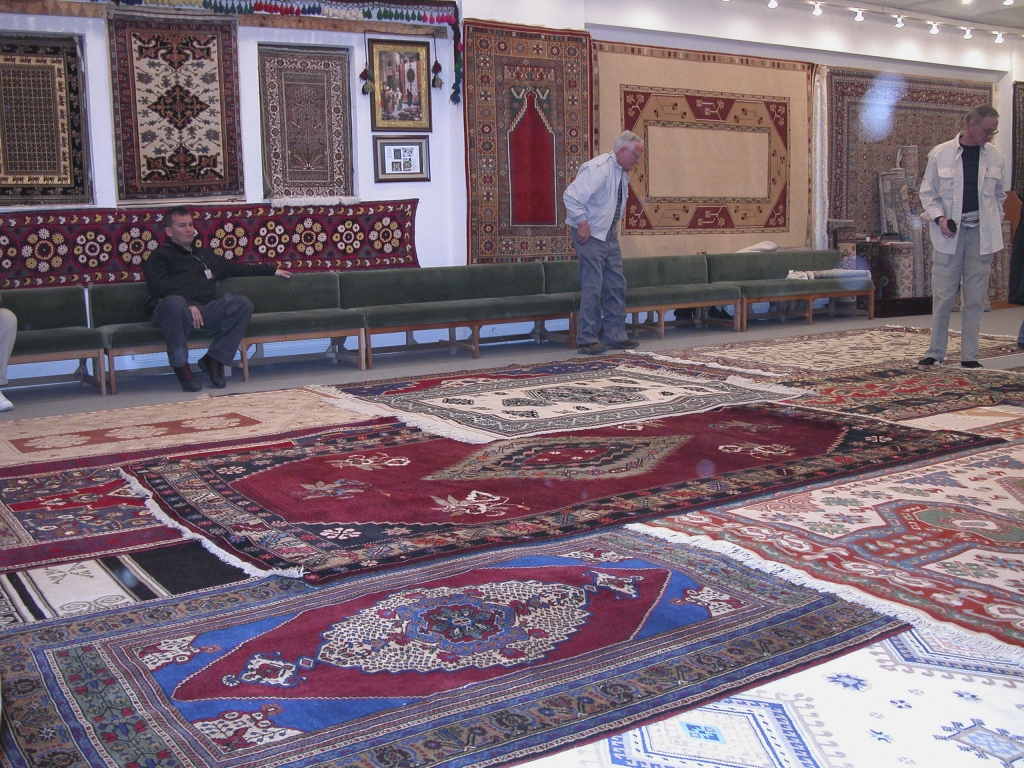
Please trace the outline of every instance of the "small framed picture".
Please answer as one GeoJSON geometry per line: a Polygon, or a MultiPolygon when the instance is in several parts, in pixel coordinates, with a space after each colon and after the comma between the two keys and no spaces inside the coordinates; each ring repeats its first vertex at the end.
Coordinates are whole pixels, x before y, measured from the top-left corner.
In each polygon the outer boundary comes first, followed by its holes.
{"type": "Polygon", "coordinates": [[[424,136],[374,136],[375,182],[415,181],[430,181],[429,162],[428,137],[424,136]]]}
{"type": "Polygon", "coordinates": [[[429,56],[430,50],[428,42],[369,39],[370,59],[373,69],[373,84],[371,114],[372,131],[431,131],[430,70],[429,56]]]}

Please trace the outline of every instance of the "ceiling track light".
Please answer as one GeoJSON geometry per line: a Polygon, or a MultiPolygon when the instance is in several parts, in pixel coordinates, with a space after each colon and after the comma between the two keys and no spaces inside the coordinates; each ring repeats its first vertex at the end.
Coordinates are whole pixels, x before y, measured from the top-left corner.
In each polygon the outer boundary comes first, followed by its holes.
{"type": "Polygon", "coordinates": [[[1011,6],[1014,4],[1015,0],[1003,0],[1003,5],[1006,6],[1011,6]]]}
{"type": "Polygon", "coordinates": [[[862,9],[855,9],[855,22],[863,22],[865,17],[862,9]]]}
{"type": "Polygon", "coordinates": [[[821,7],[823,3],[821,2],[813,2],[814,8],[811,15],[817,16],[821,16],[823,12],[821,7]]]}
{"type": "Polygon", "coordinates": [[[997,30],[995,33],[994,31],[995,37],[994,43],[999,44],[1004,43],[1003,33],[997,30]]]}
{"type": "Polygon", "coordinates": [[[895,28],[900,29],[904,28],[905,25],[904,20],[904,16],[898,15],[894,15],[895,20],[896,18],[895,28]]]}
{"type": "Polygon", "coordinates": [[[778,8],[779,4],[778,0],[768,0],[767,8],[772,9],[778,8]]]}
{"type": "Polygon", "coordinates": [[[972,29],[970,28],[961,28],[966,30],[964,34],[963,37],[964,40],[969,40],[973,38],[972,29]]]}
{"type": "Polygon", "coordinates": [[[938,23],[933,21],[928,22],[931,26],[931,29],[929,30],[929,34],[935,35],[939,34],[939,27],[938,23]]]}

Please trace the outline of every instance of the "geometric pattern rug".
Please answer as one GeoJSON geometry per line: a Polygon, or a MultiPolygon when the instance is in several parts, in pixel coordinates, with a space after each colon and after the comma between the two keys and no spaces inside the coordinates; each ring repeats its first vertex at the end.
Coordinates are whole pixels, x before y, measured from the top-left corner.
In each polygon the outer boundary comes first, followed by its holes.
{"type": "Polygon", "coordinates": [[[907,625],[864,608],[737,565],[721,556],[626,532],[596,534],[564,542],[495,551],[312,589],[295,580],[274,578],[104,612],[89,618],[68,618],[0,631],[0,675],[4,679],[7,734],[2,746],[8,763],[92,766],[176,764],[192,768],[248,765],[441,766],[499,765],[597,738],[722,697],[905,630],[907,625]]]}
{"type": "Polygon", "coordinates": [[[136,462],[124,467],[152,497],[152,510],[189,535],[207,540],[231,562],[257,574],[271,570],[317,583],[341,575],[380,569],[529,540],[544,540],[673,513],[696,511],[715,503],[959,451],[998,441],[961,433],[916,430],[892,424],[770,404],[732,408],[642,422],[475,445],[438,437],[386,418],[290,441],[136,462]]]}
{"type": "Polygon", "coordinates": [[[146,549],[124,555],[48,565],[0,575],[0,628],[54,618],[88,614],[152,600],[211,588],[247,579],[244,572],[225,563],[203,548],[199,542],[191,541],[179,544],[146,549]]]}
{"type": "Polygon", "coordinates": [[[922,615],[1015,645],[1024,664],[1024,461],[1024,444],[994,446],[972,454],[892,473],[878,473],[866,479],[769,494],[755,503],[724,505],[649,523],[693,536],[706,536],[714,540],[709,546],[738,556],[748,552],[793,574],[813,577],[813,585],[849,597],[852,590],[868,596],[868,604],[893,612],[893,603],[909,608],[912,613],[898,613],[907,619],[922,615]]]}
{"type": "MultiPolygon", "coordinates": [[[[189,448],[206,452],[259,445],[277,446],[281,440],[301,440],[325,431],[314,428],[248,439],[220,440],[180,447],[176,450],[160,449],[79,457],[67,460],[0,468],[0,571],[45,566],[91,558],[111,557],[180,541],[181,533],[168,527],[147,508],[147,498],[120,469],[122,463],[160,457],[168,459],[189,456],[189,448]]],[[[194,441],[195,432],[186,432],[194,441]]]]}
{"type": "Polygon", "coordinates": [[[426,431],[466,442],[478,443],[576,429],[600,427],[688,413],[696,413],[726,406],[793,399],[804,392],[712,372],[697,378],[680,366],[670,367],[633,355],[600,359],[524,365],[426,378],[410,378],[353,385],[335,385],[309,388],[324,394],[330,403],[373,416],[392,416],[426,431]]]}
{"type": "Polygon", "coordinates": [[[307,429],[336,426],[365,419],[363,415],[334,408],[324,408],[319,395],[303,388],[222,395],[201,394],[188,402],[185,414],[181,402],[128,408],[114,408],[102,412],[102,419],[92,412],[7,421],[0,436],[0,466],[82,459],[147,450],[190,449],[228,440],[256,438],[307,429]]]}
{"type": "Polygon", "coordinates": [[[114,130],[117,158],[119,200],[149,200],[162,197],[234,197],[244,193],[240,120],[236,20],[181,16],[147,16],[119,11],[109,19],[110,55],[113,74],[114,130]]]}
{"type": "Polygon", "coordinates": [[[967,409],[1001,404],[1015,406],[1024,406],[1024,375],[996,370],[968,370],[953,365],[928,368],[882,367],[832,375],[780,380],[782,385],[813,391],[799,401],[802,407],[873,417],[894,421],[902,421],[967,409]]]}
{"type": "Polygon", "coordinates": [[[813,667],[638,729],[526,764],[530,768],[828,768],[860,766],[942,766],[946,768],[975,768],[980,765],[1007,765],[1024,754],[1024,735],[1019,723],[1024,706],[1024,665],[1000,658],[966,640],[916,628],[813,667]]]}
{"type": "MultiPolygon", "coordinates": [[[[914,367],[929,347],[931,328],[881,327],[808,334],[768,339],[701,346],[657,353],[678,362],[690,362],[742,371],[750,375],[778,376],[831,375],[862,370],[867,367],[914,367]]],[[[1015,338],[1006,336],[981,335],[979,352],[980,359],[1020,353],[1015,338]]],[[[957,363],[960,359],[960,332],[950,331],[947,360],[957,363]]]]}

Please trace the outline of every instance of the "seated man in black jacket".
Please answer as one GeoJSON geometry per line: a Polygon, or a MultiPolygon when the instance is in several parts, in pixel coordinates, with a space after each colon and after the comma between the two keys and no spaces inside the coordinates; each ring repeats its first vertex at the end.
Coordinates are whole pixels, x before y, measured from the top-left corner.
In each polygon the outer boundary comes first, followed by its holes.
{"type": "Polygon", "coordinates": [[[207,248],[195,246],[196,233],[191,212],[185,205],[168,209],[163,218],[167,236],[165,244],[152,252],[144,263],[144,271],[151,298],[148,306],[155,305],[151,322],[160,328],[167,344],[169,361],[184,391],[193,392],[202,388],[189,366],[187,339],[191,328],[206,328],[217,333],[207,352],[197,363],[207,375],[214,388],[224,388],[223,366],[232,362],[253,311],[253,303],[246,297],[229,294],[219,299],[215,297],[215,281],[225,277],[262,275],[289,278],[291,273],[268,264],[241,264],[228,261],[207,248]]]}

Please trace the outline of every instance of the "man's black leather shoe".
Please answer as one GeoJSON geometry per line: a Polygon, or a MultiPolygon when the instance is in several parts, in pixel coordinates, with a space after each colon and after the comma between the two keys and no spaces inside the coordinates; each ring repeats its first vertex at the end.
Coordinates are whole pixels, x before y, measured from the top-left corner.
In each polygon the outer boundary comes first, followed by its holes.
{"type": "Polygon", "coordinates": [[[226,384],[223,374],[223,364],[211,357],[207,354],[198,360],[198,365],[207,375],[213,388],[224,388],[226,384]]]}

